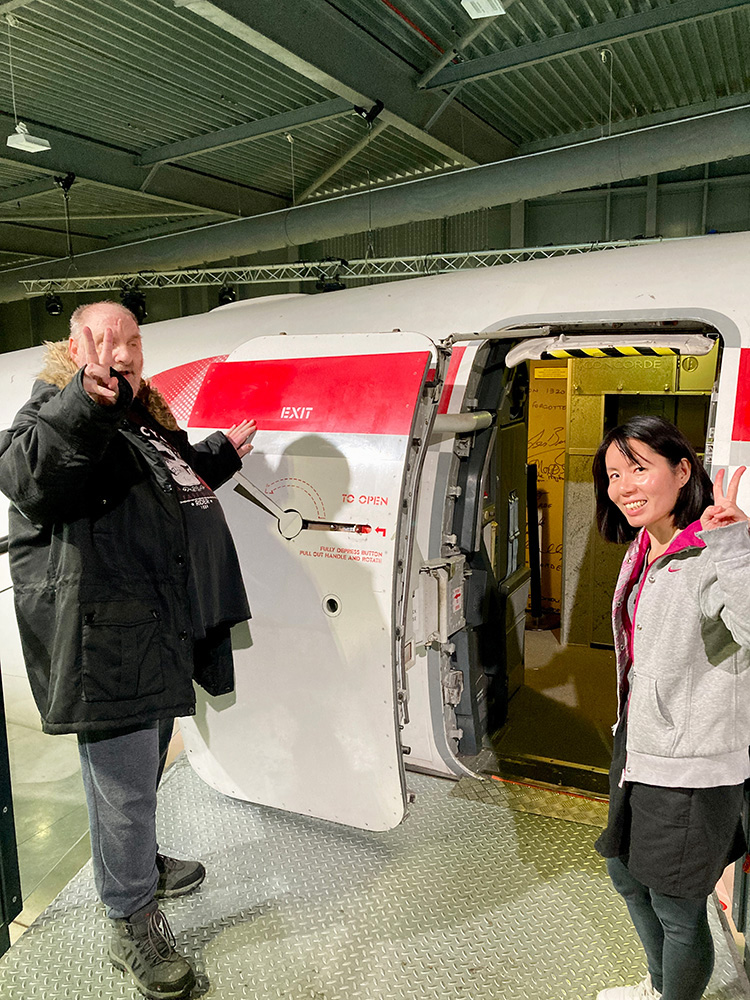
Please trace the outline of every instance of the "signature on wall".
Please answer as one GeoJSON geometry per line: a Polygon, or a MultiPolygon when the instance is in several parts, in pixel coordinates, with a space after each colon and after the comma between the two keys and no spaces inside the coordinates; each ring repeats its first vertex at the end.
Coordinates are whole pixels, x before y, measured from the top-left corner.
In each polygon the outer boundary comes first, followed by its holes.
{"type": "Polygon", "coordinates": [[[550,428],[543,428],[528,439],[528,458],[530,463],[536,463],[538,482],[550,481],[564,482],[565,445],[564,426],[550,428]]]}

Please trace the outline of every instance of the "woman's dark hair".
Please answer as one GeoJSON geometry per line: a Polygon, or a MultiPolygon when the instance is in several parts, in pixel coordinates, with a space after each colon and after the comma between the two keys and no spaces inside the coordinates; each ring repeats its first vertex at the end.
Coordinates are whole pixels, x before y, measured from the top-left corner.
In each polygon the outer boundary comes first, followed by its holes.
{"type": "Polygon", "coordinates": [[[632,540],[638,534],[638,529],[631,527],[622,513],[608,497],[609,478],[606,467],[606,452],[613,443],[628,460],[636,464],[639,460],[630,446],[630,442],[639,441],[647,445],[676,468],[684,457],[689,462],[691,476],[681,489],[671,514],[677,527],[684,528],[701,516],[706,507],[713,503],[713,489],[711,481],[691,444],[674,424],[656,416],[636,416],[607,433],[596,452],[593,462],[593,472],[596,500],[596,516],[599,532],[605,540],[620,543],[632,540]]]}

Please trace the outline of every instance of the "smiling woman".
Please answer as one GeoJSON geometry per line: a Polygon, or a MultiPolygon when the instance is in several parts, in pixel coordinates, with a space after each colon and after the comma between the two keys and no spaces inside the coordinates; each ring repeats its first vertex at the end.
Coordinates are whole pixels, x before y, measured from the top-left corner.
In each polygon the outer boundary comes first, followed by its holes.
{"type": "Polygon", "coordinates": [[[700,517],[712,499],[712,484],[693,448],[680,431],[668,421],[656,417],[642,416],[633,418],[606,434],[594,458],[593,471],[597,503],[597,526],[605,540],[616,542],[632,541],[640,529],[648,526],[653,545],[655,534],[662,540],[665,534],[683,528],[700,517]]]}
{"type": "Polygon", "coordinates": [[[609,432],[597,450],[593,466],[599,531],[607,541],[631,541],[615,590],[613,620],[617,658],[619,706],[611,769],[608,825],[595,846],[606,859],[613,883],[625,900],[648,959],[649,976],[637,986],[603,990],[597,1000],[699,1000],[711,975],[714,953],[705,904],[724,868],[747,849],[740,819],[744,780],[750,775],[750,628],[750,535],[746,516],[735,504],[742,468],[737,470],[724,495],[722,470],[713,487],[692,446],[675,426],[658,417],[640,415],[609,432]]]}
{"type": "Polygon", "coordinates": [[[608,446],[605,458],[609,484],[608,493],[610,500],[618,506],[631,526],[647,527],[651,542],[651,553],[654,558],[664,552],[680,528],[675,526],[672,514],[682,489],[690,477],[690,464],[684,456],[675,468],[666,459],[643,442],[630,459],[615,442],[608,446]]]}

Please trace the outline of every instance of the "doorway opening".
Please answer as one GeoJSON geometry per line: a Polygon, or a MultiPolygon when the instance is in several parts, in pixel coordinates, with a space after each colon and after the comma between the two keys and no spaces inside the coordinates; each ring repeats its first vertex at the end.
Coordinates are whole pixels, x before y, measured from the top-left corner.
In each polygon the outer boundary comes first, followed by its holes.
{"type": "MultiPolygon", "coordinates": [[[[528,384],[522,427],[504,427],[500,412],[486,484],[482,542],[484,558],[497,573],[498,612],[504,621],[484,638],[505,647],[499,664],[486,656],[486,728],[481,740],[459,740],[458,758],[472,770],[505,778],[531,780],[606,795],[616,709],[615,661],[611,628],[611,600],[625,547],[604,542],[597,534],[591,462],[604,433],[638,413],[663,416],[682,429],[701,458],[710,457],[721,347],[716,331],[694,323],[679,325],[679,330],[713,337],[713,350],[702,356],[651,351],[626,357],[589,349],[585,355],[573,347],[577,329],[564,331],[573,343],[569,356],[525,361],[508,378],[528,384]],[[535,605],[523,606],[520,618],[518,600],[502,600],[509,567],[501,565],[509,544],[509,526],[499,518],[521,477],[520,462],[536,467],[536,497],[522,512],[539,539],[539,590],[535,605]],[[510,450],[500,439],[512,433],[514,446],[510,450]]],[[[633,328],[631,343],[666,330],[662,323],[633,328]]],[[[587,343],[599,331],[604,340],[613,328],[585,329],[587,343]]]]}

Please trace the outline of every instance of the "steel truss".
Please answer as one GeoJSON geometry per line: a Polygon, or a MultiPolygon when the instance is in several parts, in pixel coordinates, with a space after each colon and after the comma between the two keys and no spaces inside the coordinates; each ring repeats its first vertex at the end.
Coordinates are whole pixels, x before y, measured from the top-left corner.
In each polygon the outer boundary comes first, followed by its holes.
{"type": "Polygon", "coordinates": [[[347,279],[367,279],[371,280],[421,276],[492,266],[534,259],[541,259],[671,241],[659,239],[627,240],[539,247],[376,258],[371,257],[348,261],[341,258],[327,258],[321,261],[217,268],[191,268],[167,271],[147,271],[98,276],[38,279],[21,281],[28,295],[117,290],[128,288],[140,289],[269,283],[341,281],[347,279]]]}

